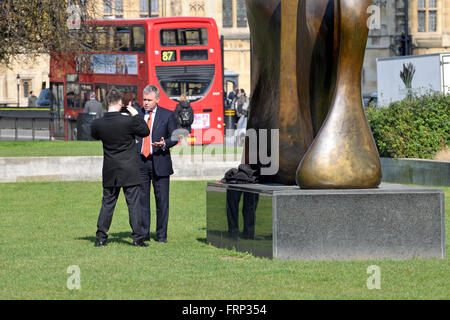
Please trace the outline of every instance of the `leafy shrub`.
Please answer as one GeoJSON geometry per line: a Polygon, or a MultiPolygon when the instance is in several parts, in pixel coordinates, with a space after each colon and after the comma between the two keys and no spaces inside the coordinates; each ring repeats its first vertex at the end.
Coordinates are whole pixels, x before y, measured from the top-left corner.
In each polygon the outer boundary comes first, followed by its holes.
{"type": "Polygon", "coordinates": [[[423,96],[410,100],[405,100],[391,103],[388,107],[381,107],[377,108],[370,106],[366,108],[366,115],[371,128],[381,157],[402,158],[419,158],[432,159],[436,152],[448,146],[450,141],[450,95],[444,95],[440,93],[429,93],[423,96]]]}

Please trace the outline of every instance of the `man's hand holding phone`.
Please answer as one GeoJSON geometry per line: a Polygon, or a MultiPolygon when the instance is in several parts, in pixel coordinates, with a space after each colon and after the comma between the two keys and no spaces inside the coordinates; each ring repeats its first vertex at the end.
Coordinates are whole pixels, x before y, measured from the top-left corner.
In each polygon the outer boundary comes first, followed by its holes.
{"type": "Polygon", "coordinates": [[[127,110],[130,114],[131,116],[135,116],[139,113],[138,112],[132,105],[131,101],[130,101],[126,108],[127,108],[127,110]]]}

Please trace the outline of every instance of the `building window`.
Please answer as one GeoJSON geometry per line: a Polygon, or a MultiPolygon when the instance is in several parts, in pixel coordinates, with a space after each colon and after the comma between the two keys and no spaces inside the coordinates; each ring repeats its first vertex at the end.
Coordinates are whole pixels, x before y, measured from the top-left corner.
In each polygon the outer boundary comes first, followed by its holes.
{"type": "Polygon", "coordinates": [[[115,0],[114,7],[115,16],[119,18],[123,17],[123,0],[115,0]]]}
{"type": "Polygon", "coordinates": [[[112,0],[104,0],[104,14],[109,15],[107,14],[112,14],[112,0]]]}
{"type": "Polygon", "coordinates": [[[243,28],[247,27],[247,16],[246,9],[245,0],[237,0],[237,8],[236,12],[237,20],[237,27],[239,28],[243,28]]]}
{"type": "Polygon", "coordinates": [[[437,0],[418,0],[418,32],[437,32],[437,21],[438,15],[437,4],[437,0]]]}
{"type": "Polygon", "coordinates": [[[140,15],[143,17],[159,16],[159,1],[157,0],[140,0],[140,15]],[[149,4],[150,6],[150,13],[149,10],[149,4]]]}
{"type": "Polygon", "coordinates": [[[27,81],[26,80],[23,84],[23,89],[24,87],[23,91],[25,99],[26,98],[29,96],[30,87],[29,86],[29,82],[27,81]]]}
{"type": "Polygon", "coordinates": [[[141,15],[148,15],[148,0],[140,0],[140,11],[141,15]]]}
{"type": "Polygon", "coordinates": [[[159,1],[157,0],[151,0],[151,10],[152,16],[159,15],[159,1]]]}
{"type": "Polygon", "coordinates": [[[223,17],[223,27],[226,28],[232,28],[233,26],[233,0],[223,0],[222,4],[223,8],[222,7],[223,17]]]}
{"type": "Polygon", "coordinates": [[[222,8],[223,28],[231,28],[235,27],[240,28],[245,28],[249,25],[247,25],[246,0],[222,0],[222,8]]]}

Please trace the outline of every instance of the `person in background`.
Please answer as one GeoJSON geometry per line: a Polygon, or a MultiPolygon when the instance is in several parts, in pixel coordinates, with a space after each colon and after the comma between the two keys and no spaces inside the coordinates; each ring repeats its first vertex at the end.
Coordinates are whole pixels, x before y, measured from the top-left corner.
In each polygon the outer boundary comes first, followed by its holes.
{"type": "Polygon", "coordinates": [[[175,117],[178,123],[180,128],[187,130],[188,133],[191,133],[192,129],[191,126],[194,120],[194,113],[192,108],[188,100],[187,99],[185,94],[181,94],[179,102],[177,105],[174,111],[175,117]]]}
{"type": "Polygon", "coordinates": [[[240,91],[238,95],[237,107],[236,114],[239,117],[243,115],[243,111],[244,105],[248,105],[248,98],[246,94],[244,89],[240,89],[240,91]]]}
{"type": "Polygon", "coordinates": [[[238,96],[239,90],[236,84],[233,84],[233,90],[229,92],[227,99],[228,99],[228,105],[231,105],[234,99],[238,96]]]}
{"type": "Polygon", "coordinates": [[[34,94],[33,91],[31,91],[29,92],[28,103],[28,107],[36,107],[37,105],[37,98],[34,94]]]}
{"type": "Polygon", "coordinates": [[[84,108],[84,112],[92,114],[93,113],[95,114],[95,118],[99,118],[103,116],[103,107],[101,103],[96,99],[96,95],[95,92],[91,92],[89,101],[87,101],[84,108]]]}

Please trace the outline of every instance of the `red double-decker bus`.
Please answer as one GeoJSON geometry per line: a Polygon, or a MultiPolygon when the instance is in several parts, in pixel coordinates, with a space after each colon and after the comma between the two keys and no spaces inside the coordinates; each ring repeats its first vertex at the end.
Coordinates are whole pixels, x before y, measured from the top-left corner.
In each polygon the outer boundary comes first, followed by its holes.
{"type": "Polygon", "coordinates": [[[54,116],[54,135],[72,139],[73,135],[69,125],[82,111],[91,91],[96,92],[97,99],[105,105],[105,93],[112,88],[117,88],[129,96],[135,96],[142,106],[142,91],[147,84],[154,84],[160,88],[160,106],[174,110],[182,94],[186,95],[194,111],[194,121],[191,134],[188,138],[189,143],[223,143],[223,87],[221,47],[216,23],[213,18],[195,17],[172,17],[128,20],[121,19],[88,21],[82,30],[85,44],[94,49],[87,52],[64,54],[52,54],[50,61],[50,89],[52,93],[52,108],[54,116]]]}

